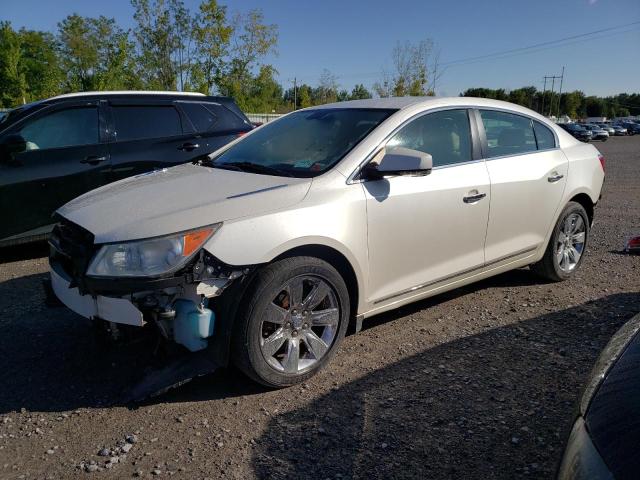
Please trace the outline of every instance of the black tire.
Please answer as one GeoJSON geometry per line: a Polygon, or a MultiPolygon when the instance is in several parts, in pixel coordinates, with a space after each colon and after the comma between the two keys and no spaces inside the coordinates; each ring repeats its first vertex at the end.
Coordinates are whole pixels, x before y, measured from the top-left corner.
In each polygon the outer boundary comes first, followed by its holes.
{"type": "Polygon", "coordinates": [[[585,255],[588,244],[590,225],[587,213],[581,204],[572,201],[567,204],[560,215],[551,236],[543,257],[540,261],[534,264],[530,267],[533,272],[540,276],[553,282],[557,282],[566,280],[573,276],[580,266],[585,255]],[[561,268],[557,259],[559,237],[561,233],[564,222],[571,214],[579,214],[584,224],[584,243],[580,257],[574,268],[570,271],[566,271],[561,268]]]}
{"type": "MultiPolygon", "coordinates": [[[[232,360],[237,367],[252,379],[268,387],[282,388],[303,382],[313,376],[331,360],[345,335],[349,321],[349,294],[344,280],[334,267],[326,262],[315,257],[293,257],[283,259],[266,266],[256,273],[244,297],[236,319],[232,341],[232,360]],[[296,373],[289,373],[278,370],[268,362],[262,352],[261,345],[264,333],[262,320],[263,312],[276,297],[283,292],[283,286],[289,281],[298,277],[322,279],[331,288],[339,309],[339,322],[335,329],[335,335],[327,351],[310,366],[296,373]]],[[[301,336],[299,340],[301,346],[306,345],[301,336]]]]}

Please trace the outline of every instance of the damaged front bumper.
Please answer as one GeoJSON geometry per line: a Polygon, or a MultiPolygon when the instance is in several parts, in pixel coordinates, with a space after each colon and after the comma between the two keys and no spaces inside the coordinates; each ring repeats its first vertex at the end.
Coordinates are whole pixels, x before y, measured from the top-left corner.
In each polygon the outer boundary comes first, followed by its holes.
{"type": "Polygon", "coordinates": [[[221,263],[207,251],[202,250],[181,270],[165,276],[140,278],[110,278],[86,276],[87,267],[100,246],[94,245],[91,233],[74,224],[62,222],[55,227],[50,239],[50,269],[52,290],[62,303],[75,312],[89,319],[98,320],[116,324],[140,327],[152,322],[163,338],[182,345],[191,351],[205,349],[208,343],[207,339],[212,336],[215,317],[210,300],[220,296],[235,280],[245,276],[251,271],[251,267],[234,267],[221,263]]]}
{"type": "Polygon", "coordinates": [[[145,323],[143,313],[128,299],[100,296],[82,295],[77,287],[72,287],[70,279],[58,264],[52,263],[50,268],[51,286],[55,294],[62,303],[77,314],[89,319],[101,319],[110,322],[142,327],[145,323]]]}

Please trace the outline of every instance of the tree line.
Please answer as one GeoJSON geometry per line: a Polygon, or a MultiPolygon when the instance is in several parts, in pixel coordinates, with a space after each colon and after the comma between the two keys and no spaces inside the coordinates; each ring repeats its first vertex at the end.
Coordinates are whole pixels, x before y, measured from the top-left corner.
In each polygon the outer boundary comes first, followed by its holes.
{"type": "MultiPolygon", "coordinates": [[[[245,112],[284,112],[319,104],[380,96],[433,95],[439,75],[439,51],[432,40],[398,43],[391,51],[391,70],[382,70],[379,80],[369,89],[360,83],[350,90],[340,89],[336,75],[325,69],[315,85],[305,83],[285,88],[276,79],[278,71],[267,60],[277,52],[278,26],[267,23],[260,9],[231,13],[227,7],[216,0],[202,0],[196,11],[190,11],[181,0],[132,0],[134,28],[125,30],[114,19],[103,16],[93,18],[72,14],[60,21],[54,33],[21,28],[16,31],[9,22],[0,21],[0,107],[7,108],[68,92],[102,90],[178,90],[233,97],[245,112]]],[[[625,94],[604,98],[588,96],[579,91],[563,93],[540,92],[533,86],[513,90],[472,88],[460,95],[502,99],[526,106],[542,113],[566,114],[572,117],[640,115],[640,94],[625,94]]]]}
{"type": "Polygon", "coordinates": [[[128,30],[121,28],[114,19],[102,16],[94,18],[71,14],[58,23],[56,33],[25,29],[15,30],[9,22],[0,22],[0,107],[7,108],[68,92],[102,90],[171,90],[194,91],[233,97],[243,110],[257,112],[283,112],[293,109],[295,100],[298,108],[340,100],[368,98],[372,95],[363,85],[358,85],[350,91],[340,90],[334,76],[327,71],[321,77],[318,86],[302,85],[285,89],[275,79],[277,70],[265,60],[277,50],[278,26],[266,22],[260,9],[231,14],[226,6],[214,0],[203,0],[196,12],[189,11],[181,0],[131,0],[134,11],[135,28],[128,30]]]}
{"type": "Polygon", "coordinates": [[[623,93],[609,97],[588,96],[583,92],[578,90],[559,94],[559,92],[541,91],[532,85],[508,91],[504,89],[471,88],[464,91],[460,96],[481,97],[502,100],[518,104],[534,110],[544,115],[566,115],[573,119],[589,117],[625,117],[631,115],[640,115],[640,94],[636,93],[632,94],[623,93]]]}

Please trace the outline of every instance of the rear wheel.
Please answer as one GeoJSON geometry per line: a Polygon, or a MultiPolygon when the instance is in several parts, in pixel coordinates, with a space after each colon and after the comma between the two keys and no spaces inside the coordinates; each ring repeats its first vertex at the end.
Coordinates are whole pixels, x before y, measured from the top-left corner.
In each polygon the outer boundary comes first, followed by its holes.
{"type": "Polygon", "coordinates": [[[584,255],[589,233],[589,218],[583,206],[576,202],[569,202],[561,214],[553,232],[543,258],[530,268],[539,275],[552,281],[560,281],[565,280],[572,276],[581,264],[584,255]]]}
{"type": "Polygon", "coordinates": [[[244,300],[238,317],[233,340],[234,363],[245,373],[254,380],[271,387],[284,387],[305,381],[326,365],[333,356],[345,334],[349,317],[349,299],[347,287],[339,273],[328,263],[314,257],[295,257],[281,260],[267,266],[257,274],[244,300]]]}

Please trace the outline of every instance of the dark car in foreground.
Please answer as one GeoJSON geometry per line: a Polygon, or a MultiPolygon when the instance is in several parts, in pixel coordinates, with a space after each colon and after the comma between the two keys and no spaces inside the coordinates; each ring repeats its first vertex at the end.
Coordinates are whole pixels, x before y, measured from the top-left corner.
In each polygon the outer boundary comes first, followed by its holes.
{"type": "Polygon", "coordinates": [[[192,93],[164,92],[87,92],[65,95],[21,106],[8,112],[0,121],[0,208],[2,215],[0,226],[0,247],[45,238],[53,226],[52,213],[68,201],[90,190],[123,178],[150,171],[192,161],[217,149],[252,129],[252,125],[232,99],[192,93]]]}
{"type": "Polygon", "coordinates": [[[614,335],[600,356],[592,372],[579,406],[579,411],[571,432],[558,473],[558,480],[601,480],[608,479],[623,480],[640,478],[640,315],[636,315],[614,335]]]}
{"type": "Polygon", "coordinates": [[[575,123],[568,123],[564,124],[558,124],[558,126],[565,130],[575,138],[582,141],[588,142],[592,137],[592,132],[575,123]]]}

